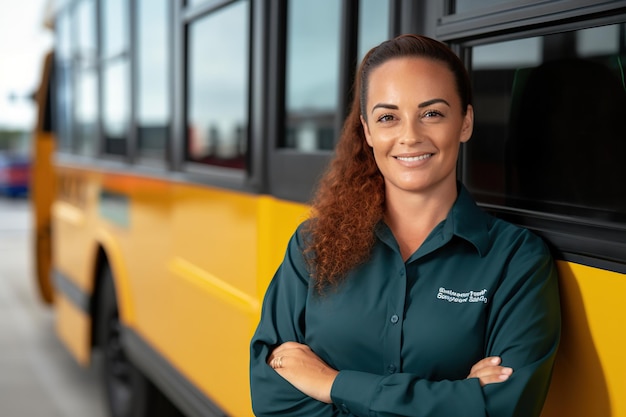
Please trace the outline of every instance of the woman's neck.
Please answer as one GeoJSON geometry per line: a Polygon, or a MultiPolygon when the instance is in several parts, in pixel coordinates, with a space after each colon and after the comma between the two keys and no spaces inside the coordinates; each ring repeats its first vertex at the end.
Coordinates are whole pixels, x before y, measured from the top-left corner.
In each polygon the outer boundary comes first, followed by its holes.
{"type": "Polygon", "coordinates": [[[385,220],[398,242],[402,256],[405,261],[418,249],[436,226],[446,218],[457,197],[456,185],[453,189],[445,189],[441,192],[423,193],[404,192],[396,189],[395,192],[388,192],[386,196],[386,203],[385,220]]]}

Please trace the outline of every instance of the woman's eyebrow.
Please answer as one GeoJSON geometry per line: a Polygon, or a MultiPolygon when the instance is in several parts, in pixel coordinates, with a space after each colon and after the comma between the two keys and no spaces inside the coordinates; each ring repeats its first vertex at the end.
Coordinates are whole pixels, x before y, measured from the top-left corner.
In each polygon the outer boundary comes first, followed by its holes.
{"type": "MultiPolygon", "coordinates": [[[[433,98],[435,99],[428,100],[419,104],[417,108],[423,108],[438,103],[442,103],[450,107],[450,105],[445,99],[439,98],[433,98]]],[[[383,103],[378,103],[372,107],[371,112],[372,112],[378,108],[397,110],[398,106],[393,104],[383,103]]]]}
{"type": "Polygon", "coordinates": [[[441,98],[435,98],[430,100],[429,100],[419,104],[418,107],[418,108],[422,108],[427,107],[433,104],[439,103],[443,103],[449,107],[450,107],[450,104],[445,100],[441,98]]]}
{"type": "Polygon", "coordinates": [[[398,109],[398,106],[393,104],[382,103],[378,103],[372,107],[371,112],[372,112],[378,108],[380,108],[396,110],[398,109]]]}

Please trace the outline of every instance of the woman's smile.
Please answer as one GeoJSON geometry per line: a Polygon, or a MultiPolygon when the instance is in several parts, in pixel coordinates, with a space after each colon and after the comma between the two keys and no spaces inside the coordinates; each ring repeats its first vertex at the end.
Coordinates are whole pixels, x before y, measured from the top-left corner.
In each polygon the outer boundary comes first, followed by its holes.
{"type": "Polygon", "coordinates": [[[433,156],[435,154],[431,153],[427,153],[422,155],[414,156],[395,156],[395,158],[401,161],[410,162],[420,161],[425,160],[433,156]]]}

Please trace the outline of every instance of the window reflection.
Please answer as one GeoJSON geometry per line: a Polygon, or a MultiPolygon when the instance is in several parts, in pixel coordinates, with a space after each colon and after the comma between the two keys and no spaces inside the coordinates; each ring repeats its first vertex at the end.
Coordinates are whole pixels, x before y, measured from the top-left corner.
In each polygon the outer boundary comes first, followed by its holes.
{"type": "Polygon", "coordinates": [[[195,162],[235,168],[244,168],[247,149],[248,111],[248,84],[249,62],[248,54],[249,24],[249,1],[240,1],[221,9],[191,24],[189,30],[189,66],[188,105],[188,159],[195,162]],[[221,40],[227,40],[227,45],[221,40]]]}
{"type": "Polygon", "coordinates": [[[334,128],[338,97],[339,60],[341,2],[334,0],[320,0],[315,2],[304,0],[292,0],[288,2],[287,33],[286,93],[285,102],[286,122],[283,147],[294,148],[303,151],[328,150],[333,149],[335,133],[334,128]]]}
{"type": "Polygon", "coordinates": [[[130,69],[128,48],[129,40],[128,10],[129,3],[124,0],[101,0],[103,45],[102,51],[103,85],[103,98],[102,121],[105,143],[104,151],[109,154],[120,155],[125,155],[130,114],[130,90],[129,85],[130,69]]]}
{"type": "Polygon", "coordinates": [[[389,38],[390,6],[390,0],[361,0],[359,7],[358,54],[357,64],[359,63],[367,52],[373,47],[379,44],[383,41],[389,38]]]}
{"type": "Polygon", "coordinates": [[[74,147],[78,153],[92,156],[96,154],[97,150],[98,131],[97,127],[98,97],[96,63],[96,47],[95,2],[91,0],[79,2],[75,8],[76,38],[77,45],[76,54],[76,76],[75,80],[76,98],[74,111],[75,121],[74,131],[75,137],[74,147]]]}
{"type": "Polygon", "coordinates": [[[55,95],[56,105],[52,108],[56,113],[54,120],[57,124],[53,127],[57,134],[58,145],[61,150],[71,151],[72,96],[72,47],[71,24],[71,15],[68,11],[58,15],[56,22],[56,26],[57,46],[55,54],[55,65],[54,74],[56,85],[56,91],[55,95]]]}
{"type": "Polygon", "coordinates": [[[104,57],[109,57],[126,52],[128,45],[128,38],[127,34],[128,20],[127,0],[101,0],[104,23],[102,38],[102,48],[104,57]]]}
{"type": "Polygon", "coordinates": [[[473,51],[473,81],[475,89],[476,124],[473,138],[467,146],[466,182],[481,201],[564,215],[595,217],[626,222],[626,166],[622,160],[626,152],[626,97],[623,66],[626,56],[619,42],[623,27],[616,25],[589,29],[520,41],[475,47],[473,51]]]}
{"type": "Polygon", "coordinates": [[[103,111],[103,125],[105,136],[105,152],[111,154],[122,155],[126,153],[126,138],[129,121],[129,114],[130,110],[129,105],[130,100],[128,92],[129,92],[128,78],[129,70],[127,60],[118,60],[108,64],[103,71],[104,90],[103,111]]]}
{"type": "Polygon", "coordinates": [[[76,141],[75,145],[76,151],[80,154],[94,156],[97,152],[97,141],[98,137],[97,118],[98,114],[97,89],[97,75],[93,69],[88,71],[82,71],[77,77],[76,89],[77,93],[75,105],[75,116],[76,122],[75,129],[76,141]]]}
{"type": "Polygon", "coordinates": [[[170,64],[169,53],[169,37],[168,10],[169,0],[138,0],[138,55],[137,104],[138,144],[138,155],[163,159],[169,130],[170,116],[168,81],[170,64]]]}

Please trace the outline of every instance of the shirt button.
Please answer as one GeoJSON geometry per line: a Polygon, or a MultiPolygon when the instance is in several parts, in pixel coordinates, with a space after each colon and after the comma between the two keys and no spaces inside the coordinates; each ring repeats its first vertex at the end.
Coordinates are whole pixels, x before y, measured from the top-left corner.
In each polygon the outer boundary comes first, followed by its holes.
{"type": "Polygon", "coordinates": [[[405,274],[405,270],[403,269],[401,270],[400,271],[400,276],[404,276],[405,274]]]}
{"type": "Polygon", "coordinates": [[[395,373],[396,369],[396,366],[392,364],[388,366],[388,370],[387,368],[389,374],[391,374],[395,373]]]}
{"type": "Polygon", "coordinates": [[[398,315],[394,315],[396,314],[392,315],[390,319],[391,323],[396,324],[399,320],[399,319],[398,315]]]}

